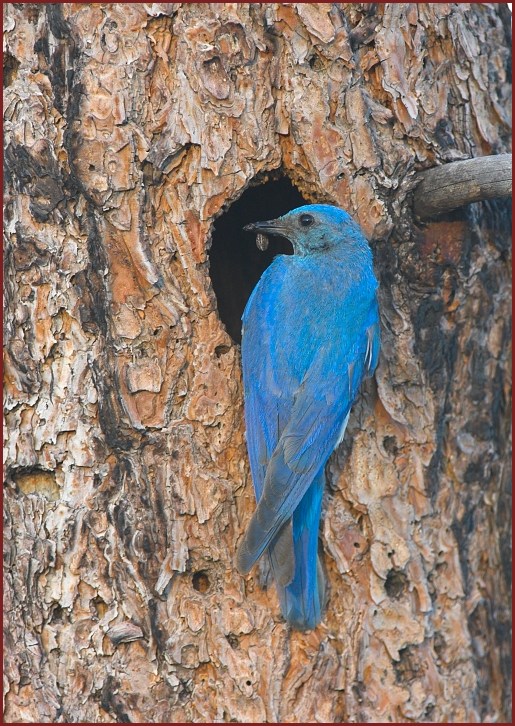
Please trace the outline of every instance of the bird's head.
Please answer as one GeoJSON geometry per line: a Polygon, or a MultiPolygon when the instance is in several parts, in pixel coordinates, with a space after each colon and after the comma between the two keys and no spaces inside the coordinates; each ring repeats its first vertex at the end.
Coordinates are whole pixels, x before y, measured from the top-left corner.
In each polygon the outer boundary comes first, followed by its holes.
{"type": "Polygon", "coordinates": [[[274,220],[253,223],[245,226],[243,230],[265,235],[278,235],[286,238],[292,243],[295,254],[303,256],[326,251],[345,244],[352,244],[367,245],[360,228],[347,212],[335,206],[319,204],[312,204],[297,208],[274,220]]]}

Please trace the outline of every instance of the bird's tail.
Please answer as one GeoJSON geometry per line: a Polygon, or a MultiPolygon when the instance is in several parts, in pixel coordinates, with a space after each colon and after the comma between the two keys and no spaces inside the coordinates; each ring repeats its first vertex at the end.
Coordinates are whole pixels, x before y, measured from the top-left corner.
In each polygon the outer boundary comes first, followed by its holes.
{"type": "MultiPolygon", "coordinates": [[[[322,469],[310,486],[292,516],[292,525],[288,524],[291,531],[294,561],[292,566],[293,576],[288,585],[281,584],[281,578],[274,563],[274,546],[269,549],[270,559],[283,616],[297,630],[312,630],[321,620],[325,602],[325,580],[318,556],[318,533],[324,487],[324,470],[322,469]]],[[[282,544],[284,559],[284,540],[282,544]]]]}

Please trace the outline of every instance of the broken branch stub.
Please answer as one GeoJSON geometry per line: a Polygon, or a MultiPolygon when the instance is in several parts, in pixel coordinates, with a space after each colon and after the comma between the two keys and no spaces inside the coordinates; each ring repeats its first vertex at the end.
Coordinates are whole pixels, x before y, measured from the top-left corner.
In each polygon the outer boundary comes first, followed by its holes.
{"type": "Polygon", "coordinates": [[[421,172],[417,175],[421,180],[418,184],[414,193],[414,212],[419,219],[424,220],[440,215],[470,203],[500,197],[510,197],[512,192],[512,154],[500,154],[453,162],[421,172]]]}

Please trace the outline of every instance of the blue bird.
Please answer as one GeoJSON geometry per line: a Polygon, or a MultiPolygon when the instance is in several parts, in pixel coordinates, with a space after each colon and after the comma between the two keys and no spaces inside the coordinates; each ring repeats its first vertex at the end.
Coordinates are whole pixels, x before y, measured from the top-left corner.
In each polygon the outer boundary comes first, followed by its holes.
{"type": "Polygon", "coordinates": [[[360,228],[345,211],[333,206],[314,204],[300,207],[275,220],[249,224],[243,229],[260,234],[283,236],[293,244],[294,255],[278,255],[264,273],[250,296],[243,315],[242,356],[247,444],[257,505],[237,554],[237,567],[242,574],[247,574],[260,557],[267,551],[284,618],[296,629],[310,630],[321,621],[325,603],[325,589],[323,571],[318,556],[318,534],[324,485],[324,467],[330,455],[343,438],[351,407],[357,396],[362,379],[372,375],[377,365],[380,345],[376,279],[373,271],[371,250],[360,228]]]}

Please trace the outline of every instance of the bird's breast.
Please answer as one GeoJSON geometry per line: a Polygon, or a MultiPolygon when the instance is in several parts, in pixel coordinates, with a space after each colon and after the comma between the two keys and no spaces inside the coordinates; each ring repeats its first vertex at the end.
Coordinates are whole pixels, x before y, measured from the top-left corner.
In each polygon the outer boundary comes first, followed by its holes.
{"type": "Polygon", "coordinates": [[[252,357],[252,365],[263,365],[268,372],[267,377],[270,386],[285,386],[285,379],[292,389],[296,390],[317,354],[323,347],[341,339],[344,348],[344,339],[352,337],[360,319],[369,306],[375,292],[375,281],[369,282],[367,277],[339,261],[290,256],[276,259],[261,279],[249,303],[245,316],[243,351],[245,365],[246,349],[252,357]]]}

